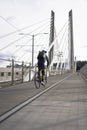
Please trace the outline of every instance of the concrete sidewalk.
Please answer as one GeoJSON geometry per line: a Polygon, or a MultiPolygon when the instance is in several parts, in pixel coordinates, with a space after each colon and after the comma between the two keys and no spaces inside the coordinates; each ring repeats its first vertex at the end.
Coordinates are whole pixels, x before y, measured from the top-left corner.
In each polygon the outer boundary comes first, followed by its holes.
{"type": "Polygon", "coordinates": [[[68,78],[63,82],[47,92],[47,93],[44,94],[36,100],[25,107],[3,122],[0,125],[0,130],[87,130],[87,84],[81,77],[81,76],[74,73],[71,77],[68,78]]]}

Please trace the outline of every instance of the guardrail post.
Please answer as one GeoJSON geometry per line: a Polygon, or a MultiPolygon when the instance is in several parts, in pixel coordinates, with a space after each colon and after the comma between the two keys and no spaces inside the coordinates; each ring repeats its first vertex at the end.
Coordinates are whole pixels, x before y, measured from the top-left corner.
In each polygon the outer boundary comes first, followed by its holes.
{"type": "Polygon", "coordinates": [[[29,83],[31,79],[31,63],[29,63],[29,83]]]}
{"type": "Polygon", "coordinates": [[[22,60],[22,82],[23,84],[24,76],[24,62],[22,60]]]}
{"type": "Polygon", "coordinates": [[[49,65],[49,77],[51,74],[51,67],[49,65]]]}
{"type": "Polygon", "coordinates": [[[37,71],[37,65],[35,63],[35,74],[37,71]]]}
{"type": "Polygon", "coordinates": [[[14,83],[14,59],[12,59],[12,86],[14,83]]]}

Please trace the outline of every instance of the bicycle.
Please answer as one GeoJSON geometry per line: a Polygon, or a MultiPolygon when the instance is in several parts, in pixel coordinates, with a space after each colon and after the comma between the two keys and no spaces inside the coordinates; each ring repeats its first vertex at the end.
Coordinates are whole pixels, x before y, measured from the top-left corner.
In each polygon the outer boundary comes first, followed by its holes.
{"type": "Polygon", "coordinates": [[[80,73],[80,70],[77,70],[77,75],[81,74],[80,73]]]}
{"type": "MultiPolygon", "coordinates": [[[[41,81],[42,83],[42,69],[41,71],[40,69],[39,74],[38,76],[38,71],[35,71],[34,81],[35,85],[35,86],[38,90],[42,84],[41,81]]],[[[45,85],[44,84],[44,88],[45,86],[47,82],[47,69],[45,68],[44,81],[45,85]]]]}

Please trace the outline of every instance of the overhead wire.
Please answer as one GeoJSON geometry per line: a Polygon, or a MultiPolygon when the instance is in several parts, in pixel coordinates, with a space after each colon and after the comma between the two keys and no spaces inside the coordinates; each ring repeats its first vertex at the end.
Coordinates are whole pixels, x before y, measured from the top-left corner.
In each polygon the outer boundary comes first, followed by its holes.
{"type": "Polygon", "coordinates": [[[15,26],[6,20],[4,17],[0,16],[1,20],[2,19],[7,23],[13,28],[17,30],[18,32],[19,29],[15,26]]]}
{"type": "MultiPolygon", "coordinates": [[[[14,55],[16,54],[17,55],[17,59],[21,59],[21,56],[23,58],[24,55],[25,55],[25,52],[23,50],[21,55],[21,50],[17,52],[17,50],[15,51],[14,55]],[[19,53],[19,55],[17,55],[17,53],[19,53]],[[17,53],[16,52],[17,52],[17,53]]],[[[29,40],[25,43],[25,45],[19,45],[19,48],[18,49],[23,49],[25,47],[30,45],[27,45],[29,43],[29,41],[31,41],[32,39],[29,40]]]]}
{"type": "MultiPolygon", "coordinates": [[[[43,35],[47,33],[48,35],[49,33],[49,24],[46,25],[42,27],[44,28],[41,28],[41,30],[39,30],[38,34],[43,34],[43,35]]],[[[37,38],[40,42],[40,38],[42,38],[42,35],[39,35],[39,39],[37,38]]]]}
{"type": "MultiPolygon", "coordinates": [[[[46,37],[43,33],[43,37],[42,35],[39,35],[39,38],[38,36],[35,42],[37,45],[37,42],[39,46],[40,44],[43,48],[44,46],[44,44],[47,43],[46,39],[47,40],[48,39],[44,37],[46,37]],[[43,47],[42,45],[43,44],[43,47]]],[[[42,31],[41,29],[39,33],[43,32],[46,33],[48,34],[45,34],[49,36],[49,26],[47,24],[43,29],[42,31]]],[[[40,45],[38,49],[42,50],[39,48],[41,48],[40,45]]],[[[46,45],[47,45],[48,44],[46,44],[46,45]]]]}
{"type": "MultiPolygon", "coordinates": [[[[7,47],[11,46],[11,44],[15,43],[20,40],[22,39],[20,38],[10,43],[4,47],[0,49],[1,52],[2,50],[7,48],[7,47]]],[[[42,25],[36,28],[32,31],[28,34],[30,34],[35,31],[39,29],[41,26],[42,28],[42,25]]],[[[23,38],[25,37],[24,35],[23,38]]]]}
{"type": "MultiPolygon", "coordinates": [[[[37,40],[35,42],[34,47],[37,46],[38,46],[42,45],[38,43],[42,42],[41,41],[41,40],[44,41],[40,38],[42,38],[42,35],[39,35],[39,39],[38,37],[37,40]],[[35,44],[37,43],[39,44],[37,45],[35,44]],[[38,41],[39,41],[40,42],[38,42],[38,41]]],[[[43,35],[43,30],[47,29],[48,25],[48,24],[44,26],[39,30],[40,31],[36,34],[38,34],[42,33],[43,35]]],[[[26,53],[22,54],[18,59],[20,59],[22,56],[22,59],[25,54],[26,56],[26,53]]],[[[44,39],[44,38],[43,37],[43,39],[44,39]]],[[[25,46],[26,46],[26,45],[25,44],[25,46]]],[[[31,46],[32,46],[32,45],[31,44],[31,46]]],[[[21,48],[22,48],[22,47],[21,46],[21,48]]]]}
{"type": "Polygon", "coordinates": [[[25,45],[17,45],[18,48],[14,51],[16,52],[13,52],[14,56],[16,53],[20,53],[20,49],[24,48],[26,46],[26,44],[30,43],[28,42],[32,40],[31,38],[30,40],[28,39],[26,43],[25,44],[25,45]],[[19,51],[18,52],[18,50],[19,50],[19,51]]]}
{"type": "Polygon", "coordinates": [[[12,32],[8,33],[4,35],[0,36],[0,40],[1,39],[14,34],[22,31],[32,27],[33,26],[34,26],[43,22],[49,19],[45,19],[45,20],[37,22],[37,23],[30,25],[25,27],[12,32]]]}
{"type": "Polygon", "coordinates": [[[25,37],[26,36],[21,36],[23,37],[19,38],[16,40],[10,43],[4,47],[0,48],[0,51],[2,51],[8,47],[12,45],[25,37]]]}
{"type": "Polygon", "coordinates": [[[30,34],[34,34],[32,33],[43,27],[46,23],[42,24],[44,25],[41,25],[30,32],[28,33],[30,34]]]}
{"type": "MultiPolygon", "coordinates": [[[[30,26],[26,26],[25,28],[22,28],[11,33],[6,34],[2,36],[0,36],[0,40],[2,38],[4,38],[8,36],[19,32],[20,31],[25,30],[30,28],[28,27],[34,26],[34,24],[30,26]]],[[[3,50],[15,43],[19,41],[23,38],[25,38],[25,34],[24,36],[18,39],[17,39],[14,41],[10,43],[4,47],[0,49],[1,52],[3,50]]],[[[34,33],[42,27],[42,25],[36,28],[32,31],[28,34],[34,33]]],[[[63,26],[58,34],[59,35],[60,35],[66,25],[66,24],[65,22],[64,26],[63,26]]],[[[60,44],[62,42],[65,34],[64,32],[63,35],[60,41],[60,44]]],[[[23,48],[22,45],[20,49],[23,48]]],[[[58,36],[57,35],[57,37],[58,37],[58,36]]],[[[40,38],[39,39],[40,41],[40,38]]],[[[37,42],[38,42],[38,41],[37,40],[37,42]]],[[[35,43],[36,43],[36,42],[35,41],[35,43]]],[[[16,54],[16,51],[15,52],[16,54]]],[[[23,53],[23,55],[24,55],[24,54],[23,53]]],[[[22,57],[23,57],[23,56],[22,55],[22,57]]]]}

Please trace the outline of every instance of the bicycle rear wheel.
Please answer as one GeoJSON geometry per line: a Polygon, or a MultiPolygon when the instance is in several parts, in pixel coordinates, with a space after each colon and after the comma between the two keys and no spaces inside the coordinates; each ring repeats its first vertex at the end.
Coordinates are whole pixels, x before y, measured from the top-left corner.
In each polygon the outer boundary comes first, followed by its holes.
{"type": "Polygon", "coordinates": [[[44,79],[45,85],[47,82],[47,74],[45,74],[44,79]]]}
{"type": "Polygon", "coordinates": [[[35,73],[34,80],[35,86],[38,90],[40,87],[41,81],[39,77],[38,78],[38,73],[35,73]]]}

